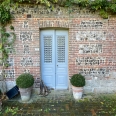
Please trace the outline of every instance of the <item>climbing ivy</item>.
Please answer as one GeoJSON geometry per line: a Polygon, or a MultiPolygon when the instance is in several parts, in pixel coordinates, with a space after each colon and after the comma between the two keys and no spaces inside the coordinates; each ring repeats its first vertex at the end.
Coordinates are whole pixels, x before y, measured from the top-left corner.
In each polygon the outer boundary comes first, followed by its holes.
{"type": "MultiPolygon", "coordinates": [[[[10,51],[14,50],[13,49],[13,44],[16,38],[14,31],[13,33],[14,28],[11,24],[10,28],[12,31],[11,33],[6,31],[6,27],[8,23],[11,23],[12,16],[10,12],[10,7],[11,9],[12,4],[10,0],[4,0],[0,5],[0,65],[2,65],[2,72],[4,72],[4,69],[9,66],[8,61],[8,59],[10,51]]],[[[3,76],[5,75],[3,74],[2,74],[3,76]]]]}
{"type": "Polygon", "coordinates": [[[2,25],[5,24],[11,20],[11,17],[10,10],[6,8],[2,5],[0,5],[0,22],[2,25]]]}
{"type": "MultiPolygon", "coordinates": [[[[37,4],[42,4],[47,6],[45,7],[52,8],[53,8],[53,6],[54,4],[65,7],[71,7],[72,5],[76,5],[80,7],[81,8],[86,8],[94,12],[96,11],[99,12],[100,16],[104,18],[108,18],[109,14],[116,14],[116,0],[4,0],[8,2],[4,2],[5,4],[5,5],[10,3],[10,8],[11,6],[11,4],[22,3],[37,4]]],[[[15,6],[17,5],[12,5],[12,7],[15,6]]],[[[7,12],[9,12],[8,10],[7,12]]]]}
{"type": "Polygon", "coordinates": [[[4,68],[5,68],[9,66],[8,61],[7,62],[9,54],[13,49],[13,44],[16,38],[15,34],[14,33],[14,32],[9,33],[5,31],[7,30],[5,28],[3,25],[0,30],[1,35],[0,40],[0,49],[1,55],[0,62],[1,60],[0,65],[1,63],[4,68]]]}

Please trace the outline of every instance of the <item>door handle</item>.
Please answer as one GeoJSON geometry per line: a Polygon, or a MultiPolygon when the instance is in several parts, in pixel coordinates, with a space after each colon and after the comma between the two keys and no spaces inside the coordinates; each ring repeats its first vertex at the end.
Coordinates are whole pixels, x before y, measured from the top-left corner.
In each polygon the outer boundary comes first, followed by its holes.
{"type": "Polygon", "coordinates": [[[57,66],[58,68],[58,65],[57,66]]]}

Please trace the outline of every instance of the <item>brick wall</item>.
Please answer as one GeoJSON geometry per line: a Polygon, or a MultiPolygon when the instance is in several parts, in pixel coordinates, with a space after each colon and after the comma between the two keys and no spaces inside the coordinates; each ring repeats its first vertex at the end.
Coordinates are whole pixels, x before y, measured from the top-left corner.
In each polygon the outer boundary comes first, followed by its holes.
{"type": "Polygon", "coordinates": [[[69,53],[68,62],[68,66],[69,78],[76,73],[82,73],[86,78],[86,85],[84,88],[85,92],[104,93],[116,92],[116,55],[116,17],[111,16],[107,19],[103,19],[96,13],[92,13],[88,10],[75,7],[70,8],[56,7],[53,11],[43,6],[34,5],[22,5],[16,10],[12,10],[14,17],[12,24],[15,28],[15,31],[17,38],[15,42],[15,48],[16,54],[10,54],[9,62],[11,62],[11,66],[6,70],[6,81],[15,81],[18,75],[24,72],[29,72],[34,75],[35,79],[35,83],[34,87],[37,88],[39,84],[38,83],[38,79],[41,78],[40,72],[41,68],[40,63],[40,43],[39,45],[40,40],[39,36],[40,32],[40,29],[49,27],[56,28],[64,28],[68,29],[69,35],[69,46],[68,55],[69,53]]]}

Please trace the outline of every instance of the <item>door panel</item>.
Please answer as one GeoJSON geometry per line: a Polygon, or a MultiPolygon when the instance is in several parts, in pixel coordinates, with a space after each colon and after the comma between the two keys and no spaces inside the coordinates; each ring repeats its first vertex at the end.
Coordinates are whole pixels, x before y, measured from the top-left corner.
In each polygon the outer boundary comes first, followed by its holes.
{"type": "Polygon", "coordinates": [[[68,67],[68,62],[67,64],[68,58],[68,53],[67,55],[68,51],[68,46],[67,48],[68,44],[67,45],[68,41],[68,35],[67,31],[62,30],[62,31],[57,30],[56,33],[56,88],[60,89],[65,88],[63,89],[67,89],[68,81],[68,69],[67,71],[68,67]]]}
{"type": "Polygon", "coordinates": [[[52,88],[57,89],[67,89],[68,87],[68,32],[64,30],[58,31],[60,30],[44,30],[42,31],[41,32],[41,75],[43,80],[46,85],[52,88]]]}
{"type": "Polygon", "coordinates": [[[55,58],[54,54],[55,50],[53,49],[54,47],[54,38],[53,40],[54,36],[54,31],[52,30],[48,30],[46,31],[41,31],[41,73],[42,79],[46,85],[50,87],[55,88],[55,80],[54,76],[55,78],[55,72],[54,74],[55,70],[55,61],[54,56],[55,58]]]}

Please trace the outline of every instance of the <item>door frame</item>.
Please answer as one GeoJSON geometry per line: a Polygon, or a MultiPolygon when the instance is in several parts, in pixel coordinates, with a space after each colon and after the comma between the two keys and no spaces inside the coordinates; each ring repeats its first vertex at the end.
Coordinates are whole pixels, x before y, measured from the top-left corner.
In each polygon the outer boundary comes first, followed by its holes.
{"type": "MultiPolygon", "coordinates": [[[[67,31],[67,36],[68,36],[67,40],[68,38],[67,43],[67,54],[66,52],[67,56],[69,56],[69,30],[66,28],[43,28],[39,30],[40,35],[39,36],[40,40],[39,38],[40,48],[40,77],[42,80],[42,59],[41,61],[42,57],[42,52],[41,48],[42,50],[41,39],[41,31],[47,30],[45,31],[50,30],[58,30],[63,31],[61,30],[66,31],[67,31]]],[[[67,59],[67,89],[65,90],[70,89],[69,76],[69,66],[68,57],[67,59]]],[[[56,56],[55,54],[55,58],[56,60],[56,56]]],[[[55,88],[54,88],[55,90],[57,89],[55,88]]],[[[56,42],[56,39],[55,40],[56,42]]],[[[55,47],[55,49],[56,49],[56,48],[55,47]]],[[[55,62],[56,64],[56,61],[55,62]]],[[[56,69],[56,66],[55,67],[56,69]]],[[[63,89],[62,88],[62,90],[63,90],[63,89]]]]}

